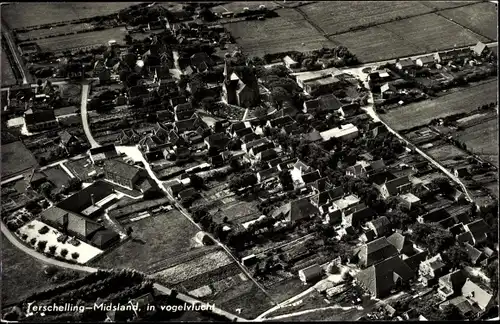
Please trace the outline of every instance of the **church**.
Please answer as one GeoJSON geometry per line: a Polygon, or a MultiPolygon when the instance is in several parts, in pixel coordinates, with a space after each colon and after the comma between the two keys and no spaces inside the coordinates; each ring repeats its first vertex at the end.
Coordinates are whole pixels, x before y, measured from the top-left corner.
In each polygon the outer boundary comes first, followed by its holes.
{"type": "Polygon", "coordinates": [[[223,99],[226,103],[240,106],[246,108],[257,106],[260,101],[259,89],[257,79],[251,68],[247,66],[233,66],[228,53],[226,55],[225,62],[223,92],[223,99]]]}

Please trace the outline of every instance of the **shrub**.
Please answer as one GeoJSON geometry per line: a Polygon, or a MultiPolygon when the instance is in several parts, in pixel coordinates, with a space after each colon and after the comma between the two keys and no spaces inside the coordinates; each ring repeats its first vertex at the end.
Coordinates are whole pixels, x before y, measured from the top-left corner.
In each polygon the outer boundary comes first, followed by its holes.
{"type": "Polygon", "coordinates": [[[68,255],[68,250],[66,249],[62,249],[60,253],[62,257],[66,257],[67,253],[68,255]]]}
{"type": "Polygon", "coordinates": [[[44,227],[40,228],[38,232],[43,235],[49,232],[49,230],[50,230],[48,226],[42,226],[44,227]]]}
{"type": "Polygon", "coordinates": [[[40,251],[44,251],[46,247],[47,243],[47,241],[39,241],[37,246],[40,251]]]}
{"type": "Polygon", "coordinates": [[[34,246],[35,246],[36,242],[37,242],[36,238],[33,238],[30,240],[30,244],[34,246]]]}
{"type": "Polygon", "coordinates": [[[22,237],[23,240],[25,240],[29,237],[28,236],[27,234],[23,234],[22,237]]]}
{"type": "Polygon", "coordinates": [[[54,266],[49,266],[44,269],[44,273],[50,277],[51,277],[57,273],[58,272],[58,268],[54,266]]]}
{"type": "Polygon", "coordinates": [[[55,254],[57,247],[54,245],[53,245],[49,247],[49,251],[51,254],[55,254]]]}
{"type": "Polygon", "coordinates": [[[73,252],[75,253],[71,253],[73,254],[71,255],[73,259],[76,259],[74,260],[78,259],[79,255],[77,252],[73,252]]]}

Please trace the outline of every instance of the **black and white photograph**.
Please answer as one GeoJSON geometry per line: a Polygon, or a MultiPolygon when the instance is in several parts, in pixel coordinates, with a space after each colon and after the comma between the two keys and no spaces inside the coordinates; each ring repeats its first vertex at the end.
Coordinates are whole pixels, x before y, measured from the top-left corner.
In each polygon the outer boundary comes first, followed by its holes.
{"type": "Polygon", "coordinates": [[[2,323],[167,322],[499,321],[498,42],[498,1],[210,1],[124,2],[111,1],[1,2],[1,77],[0,316],[2,323]]]}

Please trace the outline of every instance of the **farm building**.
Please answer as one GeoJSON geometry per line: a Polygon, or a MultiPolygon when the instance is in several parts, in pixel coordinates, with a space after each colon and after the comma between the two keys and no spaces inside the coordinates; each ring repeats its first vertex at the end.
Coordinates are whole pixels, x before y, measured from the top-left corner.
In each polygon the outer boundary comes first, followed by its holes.
{"type": "Polygon", "coordinates": [[[359,132],[358,128],[354,125],[352,124],[346,124],[320,133],[321,138],[322,136],[323,141],[327,141],[333,138],[336,138],[342,140],[348,140],[356,138],[358,136],[359,132]]]}
{"type": "Polygon", "coordinates": [[[284,63],[287,68],[292,69],[297,68],[299,66],[298,62],[297,62],[290,57],[288,55],[284,57],[283,60],[284,63]]]}
{"type": "Polygon", "coordinates": [[[114,158],[118,156],[118,153],[114,144],[108,144],[110,145],[106,145],[99,147],[95,148],[91,148],[89,151],[89,156],[93,164],[100,163],[98,162],[102,162],[105,160],[114,158]]]}
{"type": "Polygon", "coordinates": [[[299,270],[298,274],[300,279],[303,283],[309,283],[314,280],[319,278],[322,276],[323,270],[317,263],[306,268],[299,270]]]}
{"type": "Polygon", "coordinates": [[[307,198],[302,198],[290,202],[284,205],[275,211],[273,213],[273,218],[282,217],[289,222],[293,222],[309,218],[315,215],[319,214],[319,210],[313,205],[311,203],[307,198]]]}
{"type": "Polygon", "coordinates": [[[412,60],[408,58],[404,59],[399,60],[396,64],[396,67],[400,70],[406,70],[414,67],[415,66],[415,62],[412,60]]]}
{"type": "Polygon", "coordinates": [[[416,61],[416,65],[422,67],[429,67],[435,64],[435,59],[434,55],[426,55],[428,56],[419,57],[416,61]]]}
{"type": "Polygon", "coordinates": [[[29,109],[24,113],[24,117],[26,128],[29,132],[35,131],[39,131],[54,128],[58,126],[58,122],[56,118],[53,110],[35,110],[29,109]]]}
{"type": "Polygon", "coordinates": [[[384,237],[381,237],[362,246],[357,250],[355,254],[358,258],[358,263],[360,266],[365,268],[378,263],[390,257],[397,256],[398,252],[396,248],[384,237]]]}

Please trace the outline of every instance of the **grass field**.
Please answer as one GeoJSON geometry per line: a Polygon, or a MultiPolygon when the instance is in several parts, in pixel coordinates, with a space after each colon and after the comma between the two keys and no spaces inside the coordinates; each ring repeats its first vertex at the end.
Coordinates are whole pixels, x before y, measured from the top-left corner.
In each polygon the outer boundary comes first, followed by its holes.
{"type": "Polygon", "coordinates": [[[480,1],[418,1],[422,4],[435,9],[445,9],[459,7],[473,4],[478,2],[480,1]]]}
{"type": "Polygon", "coordinates": [[[350,28],[369,24],[386,22],[397,17],[403,18],[412,15],[420,14],[432,11],[434,9],[414,1],[332,1],[322,2],[320,1],[315,3],[305,5],[300,8],[306,15],[328,35],[345,32],[349,31],[350,28]]]}
{"type": "Polygon", "coordinates": [[[388,111],[387,113],[381,116],[383,120],[396,130],[402,130],[426,124],[435,118],[441,118],[453,114],[464,112],[469,112],[474,110],[479,106],[497,101],[497,79],[482,84],[461,89],[461,91],[446,94],[441,97],[412,104],[388,111]]]}
{"type": "Polygon", "coordinates": [[[497,20],[498,14],[493,3],[487,2],[483,2],[468,6],[441,11],[440,14],[467,28],[492,40],[497,40],[497,20]]]}
{"type": "Polygon", "coordinates": [[[38,167],[38,163],[33,155],[25,146],[22,142],[18,141],[12,143],[6,144],[1,146],[1,178],[3,179],[7,177],[13,176],[26,171],[30,170],[32,168],[38,167]]]}
{"type": "Polygon", "coordinates": [[[17,33],[17,37],[21,43],[22,42],[30,39],[39,38],[44,38],[49,37],[53,35],[58,35],[66,33],[75,32],[91,29],[92,25],[88,23],[83,23],[81,24],[74,24],[62,26],[56,26],[51,28],[47,28],[32,30],[30,31],[17,33]]]}
{"type": "Polygon", "coordinates": [[[216,6],[210,9],[215,13],[231,12],[235,13],[242,12],[245,7],[247,7],[252,10],[258,9],[260,5],[264,5],[267,9],[271,10],[279,7],[279,5],[274,2],[270,1],[236,1],[228,3],[221,5],[216,6]]]}
{"type": "Polygon", "coordinates": [[[110,3],[104,2],[70,2],[66,3],[52,2],[27,2],[25,3],[13,3],[2,6],[2,18],[5,19],[9,27],[13,29],[25,27],[73,20],[94,17],[94,16],[111,14],[128,7],[141,2],[114,2],[110,3]]]}
{"type": "Polygon", "coordinates": [[[246,201],[236,201],[225,206],[222,208],[221,212],[216,214],[214,221],[221,222],[226,216],[229,222],[240,223],[239,219],[240,220],[246,218],[246,216],[253,215],[252,219],[257,218],[260,216],[256,201],[244,202],[246,201]]]}
{"type": "Polygon", "coordinates": [[[439,50],[450,48],[456,46],[461,47],[475,44],[479,41],[488,42],[487,38],[475,34],[434,13],[424,15],[388,23],[379,26],[394,36],[390,38],[402,38],[409,42],[421,52],[433,52],[439,50]]]}
{"type": "Polygon", "coordinates": [[[449,169],[451,169],[455,167],[459,167],[467,165],[467,162],[465,162],[466,157],[467,159],[468,154],[462,151],[455,146],[451,144],[446,144],[442,145],[439,145],[424,151],[437,160],[440,164],[449,169]]]}
{"type": "Polygon", "coordinates": [[[197,228],[182,215],[178,211],[174,210],[165,214],[151,217],[132,223],[133,235],[139,239],[134,240],[130,240],[96,261],[94,265],[105,268],[133,268],[142,271],[147,271],[154,263],[178,256],[196,248],[191,240],[197,232],[197,228]]]}
{"type": "Polygon", "coordinates": [[[318,49],[323,46],[332,47],[332,43],[321,35],[298,13],[292,9],[281,9],[277,11],[280,17],[273,18],[262,21],[245,21],[227,24],[225,26],[230,32],[244,52],[251,56],[262,56],[267,53],[273,53],[292,50],[303,51],[318,49]]]}
{"type": "Polygon", "coordinates": [[[6,54],[2,45],[1,54],[1,83],[2,87],[5,86],[12,85],[16,83],[16,78],[14,72],[6,54]]]}
{"type": "Polygon", "coordinates": [[[41,51],[60,51],[88,46],[101,45],[107,45],[108,40],[116,40],[120,44],[124,43],[123,39],[125,35],[125,30],[121,27],[80,34],[69,35],[43,39],[35,42],[41,47],[41,51]]]}
{"type": "Polygon", "coordinates": [[[370,28],[362,30],[340,34],[332,37],[334,40],[344,45],[353,53],[357,56],[360,61],[365,62],[370,62],[393,58],[408,56],[421,51],[418,47],[414,46],[411,42],[400,38],[393,35],[385,29],[378,26],[375,26],[370,28]]]}
{"type": "Polygon", "coordinates": [[[459,132],[455,137],[460,141],[466,144],[467,148],[498,167],[498,119],[493,119],[486,122],[467,128],[464,130],[459,132]]]}

